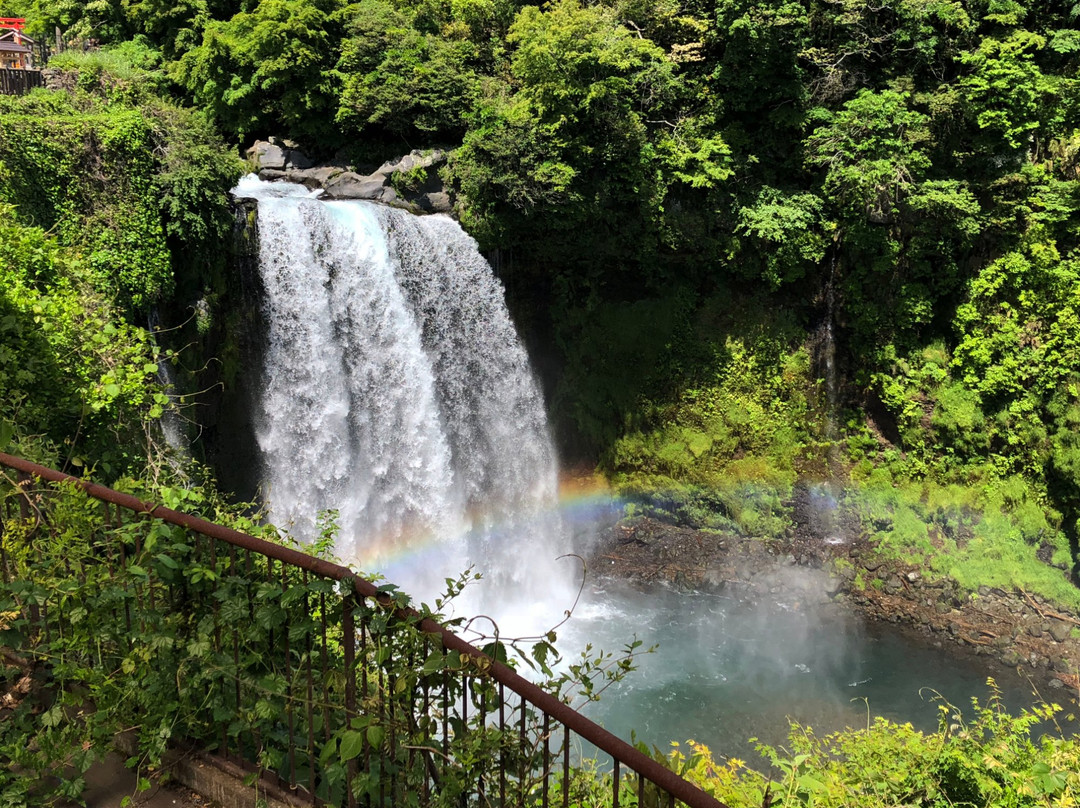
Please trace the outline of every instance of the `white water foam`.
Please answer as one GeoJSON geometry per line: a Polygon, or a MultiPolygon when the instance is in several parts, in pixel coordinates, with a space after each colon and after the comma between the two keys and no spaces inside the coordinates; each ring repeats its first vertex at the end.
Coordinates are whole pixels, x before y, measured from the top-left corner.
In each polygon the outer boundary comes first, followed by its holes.
{"type": "Polygon", "coordinates": [[[504,631],[539,631],[571,604],[574,564],[556,559],[569,545],[556,514],[557,467],[539,388],[505,306],[502,288],[471,238],[446,216],[421,216],[360,201],[323,202],[297,184],[265,183],[248,176],[233,193],[258,201],[259,254],[267,332],[262,382],[255,419],[264,493],[272,521],[305,542],[317,537],[317,514],[333,508],[339,512],[338,554],[426,599],[436,595],[444,580],[472,564],[487,580],[462,608],[495,613],[504,631]],[[435,546],[411,559],[408,551],[435,546]]]}

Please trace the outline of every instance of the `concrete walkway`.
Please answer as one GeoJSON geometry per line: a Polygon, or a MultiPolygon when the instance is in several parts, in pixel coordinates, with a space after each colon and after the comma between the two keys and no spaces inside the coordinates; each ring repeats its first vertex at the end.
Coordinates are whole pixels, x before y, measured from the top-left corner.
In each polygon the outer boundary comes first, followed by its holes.
{"type": "Polygon", "coordinates": [[[120,753],[112,752],[103,762],[92,767],[86,774],[87,785],[84,795],[87,808],[122,808],[124,797],[130,797],[129,808],[213,808],[214,803],[177,783],[171,782],[163,786],[155,784],[147,792],[137,793],[137,777],[135,772],[125,767],[120,753]]]}
{"type": "Polygon", "coordinates": [[[87,808],[124,808],[124,800],[129,797],[128,808],[263,808],[310,808],[310,802],[288,790],[261,780],[257,786],[247,784],[247,773],[233,764],[198,754],[183,755],[172,751],[166,756],[168,769],[173,775],[163,784],[155,783],[147,792],[136,793],[137,775],[124,766],[123,753],[113,752],[101,763],[91,768],[86,777],[86,788],[83,795],[87,808]]]}

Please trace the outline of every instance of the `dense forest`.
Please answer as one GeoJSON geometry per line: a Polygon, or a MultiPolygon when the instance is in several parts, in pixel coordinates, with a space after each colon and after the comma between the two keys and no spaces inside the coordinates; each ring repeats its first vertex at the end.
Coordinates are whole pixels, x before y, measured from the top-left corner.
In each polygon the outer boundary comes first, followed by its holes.
{"type": "MultiPolygon", "coordinates": [[[[1060,567],[1073,564],[1080,503],[1080,345],[1078,241],[1080,234],[1080,10],[1066,3],[966,2],[774,2],[546,4],[275,0],[168,4],[103,2],[6,2],[3,13],[25,15],[42,41],[55,32],[101,51],[60,54],[52,64],[67,74],[71,93],[7,98],[0,130],[0,198],[6,205],[4,250],[18,249],[4,305],[22,313],[88,285],[100,299],[100,316],[144,327],[149,312],[198,310],[196,341],[230,324],[222,243],[230,224],[223,191],[240,169],[225,147],[272,134],[292,138],[311,155],[362,166],[413,148],[449,148],[444,174],[463,224],[492,255],[543,376],[565,460],[597,464],[627,492],[649,492],[653,505],[693,524],[768,533],[790,517],[783,502],[798,478],[841,477],[868,494],[857,507],[870,522],[880,507],[908,514],[874,530],[879,543],[917,555],[935,550],[925,523],[956,527],[979,511],[1005,520],[974,555],[1002,560],[958,575],[1006,584],[1017,580],[1077,603],[1063,577],[1035,560],[1037,550],[1060,567]]],[[[116,466],[96,428],[140,428],[125,408],[142,406],[150,355],[119,363],[79,343],[80,371],[54,366],[47,399],[20,389],[16,367],[56,361],[31,346],[78,341],[71,327],[43,333],[20,316],[4,320],[27,334],[5,361],[7,427],[74,445],[68,453],[116,466]]],[[[164,344],[133,335],[107,348],[153,352],[164,344]]],[[[230,364],[227,336],[208,351],[230,364]]]]}
{"type": "Polygon", "coordinates": [[[564,461],[600,469],[637,508],[689,525],[765,537],[783,534],[792,521],[792,492],[807,481],[833,480],[876,550],[953,578],[967,592],[984,584],[1034,592],[1075,613],[1080,542],[1080,5],[1068,0],[556,0],[540,5],[511,0],[0,0],[0,15],[27,17],[31,37],[70,45],[49,61],[53,89],[0,98],[0,448],[109,482],[129,477],[156,484],[196,473],[214,503],[212,475],[171,465],[157,421],[176,405],[194,422],[235,379],[244,321],[229,255],[235,225],[227,191],[245,169],[239,155],[256,138],[287,137],[313,158],[365,167],[414,149],[446,149],[450,158],[440,170],[462,224],[492,260],[539,371],[564,461]],[[179,390],[165,388],[159,365],[167,359],[183,369],[179,390]]]}

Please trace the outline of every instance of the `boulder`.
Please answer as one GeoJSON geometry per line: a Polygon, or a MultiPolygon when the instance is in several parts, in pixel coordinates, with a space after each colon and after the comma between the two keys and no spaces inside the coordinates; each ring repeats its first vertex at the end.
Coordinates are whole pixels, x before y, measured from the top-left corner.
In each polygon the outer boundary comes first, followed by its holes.
{"type": "Polygon", "coordinates": [[[297,150],[291,149],[286,152],[286,168],[290,170],[303,170],[312,168],[316,164],[312,160],[303,153],[297,150]]]}
{"type": "Polygon", "coordinates": [[[265,141],[256,141],[246,152],[246,156],[260,174],[264,170],[274,170],[278,171],[293,170],[302,170],[312,168],[316,163],[298,149],[297,144],[292,141],[271,137],[265,141]]]}
{"type": "Polygon", "coordinates": [[[292,141],[272,137],[264,141],[258,141],[245,152],[260,178],[267,181],[284,180],[299,183],[313,191],[322,189],[327,199],[363,199],[401,207],[417,213],[453,213],[453,203],[436,172],[430,172],[418,183],[410,177],[410,187],[399,194],[392,184],[393,176],[446,162],[447,155],[443,150],[413,151],[400,158],[386,162],[370,173],[351,172],[339,165],[317,165],[297,148],[292,141]]]}
{"type": "Polygon", "coordinates": [[[377,175],[361,176],[353,172],[346,171],[339,174],[328,181],[324,187],[326,197],[333,199],[359,199],[383,201],[386,191],[393,191],[388,186],[386,177],[377,175]]]}
{"type": "Polygon", "coordinates": [[[404,173],[412,171],[418,168],[427,168],[445,162],[447,157],[446,153],[438,149],[428,151],[414,150],[397,160],[385,162],[375,173],[389,175],[393,173],[404,173]]]}
{"type": "Polygon", "coordinates": [[[419,195],[413,200],[418,207],[422,210],[429,213],[450,213],[454,209],[448,193],[444,192],[433,192],[419,195]]]}
{"type": "Polygon", "coordinates": [[[256,141],[246,152],[248,159],[253,163],[256,170],[270,169],[284,171],[286,167],[287,157],[286,150],[280,146],[268,141],[256,141]]]}
{"type": "Polygon", "coordinates": [[[1049,632],[1055,641],[1059,643],[1064,642],[1070,636],[1071,630],[1070,625],[1060,621],[1056,621],[1051,624],[1049,632]]]}
{"type": "Polygon", "coordinates": [[[301,170],[291,170],[286,173],[286,178],[290,181],[299,183],[312,190],[324,188],[332,182],[334,178],[346,172],[339,166],[320,166],[301,170]]]}

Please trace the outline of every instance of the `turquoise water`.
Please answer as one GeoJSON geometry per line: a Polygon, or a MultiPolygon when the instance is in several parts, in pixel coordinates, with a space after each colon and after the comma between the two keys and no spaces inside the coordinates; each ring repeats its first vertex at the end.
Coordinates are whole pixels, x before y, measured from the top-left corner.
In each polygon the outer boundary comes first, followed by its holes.
{"type": "Polygon", "coordinates": [[[661,587],[638,592],[621,583],[607,582],[607,586],[588,593],[569,627],[563,630],[563,649],[572,647],[584,636],[596,647],[615,651],[635,636],[657,651],[639,657],[637,670],[607,690],[598,702],[584,705],[583,712],[622,738],[634,737],[665,750],[674,741],[694,740],[706,743],[718,754],[760,761],[750,737],[775,745],[785,744],[790,721],[811,725],[819,736],[846,727],[861,728],[876,715],[931,731],[936,727],[941,700],[969,709],[973,696],[984,701],[992,694],[986,679],[994,677],[1006,705],[1014,711],[1034,704],[1033,688],[1025,679],[988,658],[965,655],[950,645],[935,648],[933,638],[910,635],[891,625],[869,624],[837,605],[802,606],[780,602],[748,607],[718,595],[690,594],[661,587]]]}

